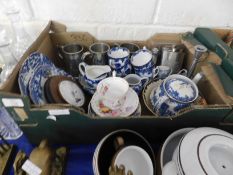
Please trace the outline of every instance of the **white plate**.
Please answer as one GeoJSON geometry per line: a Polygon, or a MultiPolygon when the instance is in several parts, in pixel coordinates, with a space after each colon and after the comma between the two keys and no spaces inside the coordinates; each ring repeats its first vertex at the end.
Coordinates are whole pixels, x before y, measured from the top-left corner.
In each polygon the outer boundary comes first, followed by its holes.
{"type": "Polygon", "coordinates": [[[211,135],[206,137],[199,142],[198,152],[200,165],[201,165],[206,174],[217,175],[232,175],[233,173],[233,139],[226,136],[220,135],[211,135]]]}
{"type": "Polygon", "coordinates": [[[73,81],[65,80],[63,81],[61,81],[58,86],[59,86],[59,91],[63,99],[68,103],[75,106],[80,107],[84,104],[85,100],[85,97],[83,92],[79,86],[75,83],[73,81]]]}
{"type": "Polygon", "coordinates": [[[126,99],[124,104],[120,109],[108,112],[109,113],[103,113],[101,110],[100,106],[101,104],[100,97],[96,92],[93,96],[90,103],[91,103],[91,107],[96,114],[101,117],[127,117],[134,113],[138,107],[139,103],[139,99],[137,93],[131,88],[130,87],[126,95],[126,99]]]}
{"type": "Polygon", "coordinates": [[[201,127],[203,128],[198,128],[191,131],[184,136],[179,145],[179,157],[178,155],[179,166],[181,170],[182,173],[180,174],[197,175],[206,175],[206,174],[200,164],[198,154],[197,155],[198,151],[199,142],[208,135],[217,134],[223,135],[233,139],[233,135],[230,134],[222,130],[214,128],[206,127],[201,127]]]}

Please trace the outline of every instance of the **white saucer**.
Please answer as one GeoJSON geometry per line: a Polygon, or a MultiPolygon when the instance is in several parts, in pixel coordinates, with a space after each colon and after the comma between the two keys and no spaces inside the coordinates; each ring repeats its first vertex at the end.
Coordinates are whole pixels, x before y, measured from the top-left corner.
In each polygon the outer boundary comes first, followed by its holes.
{"type": "Polygon", "coordinates": [[[85,100],[85,97],[83,92],[79,86],[75,83],[73,81],[65,80],[63,81],[61,81],[58,86],[59,92],[63,99],[68,103],[75,106],[80,107],[84,104],[85,100]]]}
{"type": "Polygon", "coordinates": [[[206,127],[201,127],[203,128],[198,128],[191,131],[186,134],[180,142],[179,146],[179,150],[178,163],[180,168],[181,174],[197,175],[206,175],[206,173],[204,172],[199,160],[198,149],[201,140],[210,135],[215,135],[213,134],[222,135],[233,139],[233,135],[222,130],[214,128],[206,127]]]}
{"type": "Polygon", "coordinates": [[[126,99],[124,104],[120,109],[113,111],[111,111],[107,113],[103,113],[100,108],[100,97],[96,92],[93,96],[90,103],[91,103],[91,107],[96,114],[101,117],[127,117],[134,113],[138,107],[139,103],[139,99],[137,93],[131,88],[130,87],[126,95],[126,99]]]}
{"type": "Polygon", "coordinates": [[[203,169],[207,174],[216,175],[232,175],[233,173],[233,139],[226,136],[220,135],[211,135],[207,137],[206,137],[202,140],[201,140],[199,144],[198,151],[199,161],[203,169]]]}
{"type": "MultiPolygon", "coordinates": [[[[130,117],[136,118],[141,116],[141,112],[142,108],[141,110],[141,105],[139,102],[139,105],[134,113],[131,114],[130,117]]],[[[98,117],[92,109],[91,107],[91,103],[89,103],[88,106],[88,114],[89,116],[94,118],[98,117]]]]}

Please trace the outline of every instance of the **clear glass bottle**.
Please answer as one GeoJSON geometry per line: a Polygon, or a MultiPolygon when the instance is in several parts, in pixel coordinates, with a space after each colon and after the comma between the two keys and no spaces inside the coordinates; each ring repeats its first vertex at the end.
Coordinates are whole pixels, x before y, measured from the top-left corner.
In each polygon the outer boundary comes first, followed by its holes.
{"type": "Polygon", "coordinates": [[[18,10],[19,11],[15,10],[17,11],[11,11],[7,13],[7,17],[8,15],[10,22],[11,20],[11,25],[13,29],[14,33],[13,41],[12,42],[11,46],[13,53],[13,54],[18,61],[24,53],[28,48],[31,45],[32,41],[31,37],[29,36],[25,30],[22,22],[20,16],[20,11],[18,10]]]}
{"type": "Polygon", "coordinates": [[[6,80],[11,73],[18,61],[15,58],[11,51],[10,46],[10,41],[7,36],[6,34],[6,30],[1,26],[0,27],[0,63],[1,67],[0,82],[0,86],[6,80]]]}

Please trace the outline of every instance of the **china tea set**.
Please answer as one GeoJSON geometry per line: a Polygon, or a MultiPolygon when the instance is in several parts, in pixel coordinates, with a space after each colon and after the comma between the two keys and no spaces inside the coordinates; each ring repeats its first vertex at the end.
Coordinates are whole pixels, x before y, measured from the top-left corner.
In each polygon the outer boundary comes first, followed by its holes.
{"type": "MultiPolygon", "coordinates": [[[[142,49],[137,45],[133,43],[116,44],[112,47],[105,43],[94,43],[90,45],[87,52],[84,52],[84,47],[78,43],[66,44],[68,45],[57,46],[59,56],[64,63],[65,71],[55,66],[49,58],[41,53],[35,52],[30,55],[24,62],[19,72],[18,83],[22,94],[30,97],[33,103],[40,105],[48,103],[68,103],[77,107],[82,107],[85,103],[85,94],[83,90],[92,96],[88,108],[89,115],[103,117],[118,117],[141,116],[141,105],[139,101],[139,96],[146,87],[149,81],[157,82],[156,89],[154,88],[150,94],[150,101],[153,113],[160,116],[173,116],[183,109],[191,105],[199,96],[199,92],[197,87],[191,78],[193,77],[193,72],[200,56],[207,50],[204,46],[196,46],[195,58],[191,66],[191,70],[181,69],[183,64],[184,55],[183,48],[178,45],[167,46],[162,48],[161,61],[161,66],[157,62],[159,52],[159,48],[148,49],[144,46],[142,49]]],[[[199,73],[196,79],[201,79],[203,75],[199,73]]]]}

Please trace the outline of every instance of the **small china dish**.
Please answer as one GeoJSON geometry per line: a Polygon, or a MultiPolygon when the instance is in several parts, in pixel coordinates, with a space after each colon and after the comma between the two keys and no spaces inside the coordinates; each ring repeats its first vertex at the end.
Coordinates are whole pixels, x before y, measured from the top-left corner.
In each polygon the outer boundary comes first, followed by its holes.
{"type": "Polygon", "coordinates": [[[68,80],[64,80],[60,82],[58,86],[59,92],[63,99],[68,103],[75,106],[80,107],[85,103],[85,96],[82,90],[75,82],[68,80]]]}

